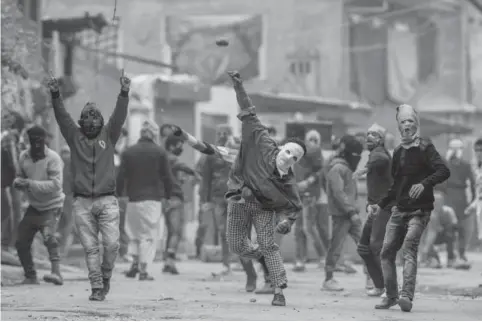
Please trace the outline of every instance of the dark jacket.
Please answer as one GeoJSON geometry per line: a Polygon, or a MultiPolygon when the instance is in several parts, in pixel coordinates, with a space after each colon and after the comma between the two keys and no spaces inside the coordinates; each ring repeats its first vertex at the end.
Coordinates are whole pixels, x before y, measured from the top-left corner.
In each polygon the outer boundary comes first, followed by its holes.
{"type": "Polygon", "coordinates": [[[16,172],[14,160],[13,161],[14,156],[12,155],[11,146],[11,138],[7,137],[2,139],[1,144],[1,189],[11,186],[16,176],[16,172]]]}
{"type": "Polygon", "coordinates": [[[343,216],[348,218],[357,213],[358,213],[357,204],[357,184],[355,179],[353,179],[353,173],[345,159],[335,156],[328,165],[326,171],[326,190],[328,201],[328,211],[331,216],[343,216]]]}
{"type": "Polygon", "coordinates": [[[232,164],[220,158],[215,155],[208,155],[200,167],[200,174],[202,178],[200,189],[205,196],[204,202],[212,202],[216,200],[223,199],[225,194],[228,190],[227,181],[228,183],[229,174],[232,164]]]}
{"type": "Polygon", "coordinates": [[[443,183],[441,188],[446,190],[448,194],[455,190],[460,190],[464,194],[466,194],[467,182],[469,180],[470,184],[471,195],[475,197],[475,181],[474,174],[472,170],[471,164],[464,160],[456,159],[458,160],[451,160],[446,163],[449,169],[451,174],[448,180],[443,183]]]}
{"type": "Polygon", "coordinates": [[[317,150],[309,152],[294,166],[295,175],[297,182],[300,182],[312,177],[316,180],[306,188],[308,189],[301,191],[300,190],[300,194],[311,197],[319,198],[321,191],[321,186],[320,177],[323,169],[323,158],[322,154],[321,149],[317,149],[317,150]]]}
{"type": "Polygon", "coordinates": [[[57,121],[62,134],[70,148],[71,152],[72,188],[74,196],[80,196],[92,198],[108,195],[114,195],[116,191],[116,172],[114,164],[114,158],[115,146],[121,133],[122,127],[126,119],[129,99],[128,92],[122,90],[118,97],[114,111],[106,125],[102,128],[101,132],[96,139],[90,140],[82,133],[80,129],[66,110],[59,92],[52,92],[52,103],[55,117],[57,121]]]}
{"type": "Polygon", "coordinates": [[[168,157],[172,173],[173,179],[174,179],[173,184],[172,197],[176,197],[184,201],[184,192],[181,186],[184,184],[183,173],[191,176],[195,176],[196,174],[194,170],[179,160],[177,156],[173,155],[172,153],[168,153],[168,157]]]}
{"type": "Polygon", "coordinates": [[[123,195],[124,190],[130,202],[147,201],[145,200],[160,201],[164,198],[169,199],[172,195],[174,180],[166,151],[161,147],[148,139],[141,138],[138,143],[126,149],[121,156],[121,164],[119,168],[117,180],[117,195],[123,195]]]}
{"type": "Polygon", "coordinates": [[[374,149],[370,152],[368,161],[366,166],[367,170],[366,182],[367,186],[367,198],[368,204],[377,204],[386,194],[392,184],[391,165],[391,157],[387,150],[384,147],[380,146],[374,149]]]}
{"type": "Polygon", "coordinates": [[[408,212],[420,210],[431,211],[433,207],[434,198],[433,191],[434,186],[443,182],[450,177],[450,171],[433,144],[430,139],[421,138],[419,145],[406,149],[400,146],[395,149],[393,156],[391,171],[393,179],[393,183],[388,191],[387,195],[379,202],[379,207],[384,208],[393,202],[397,206],[399,210],[408,212]],[[423,184],[424,190],[420,197],[415,200],[409,197],[409,192],[412,186],[419,183],[423,184]]]}
{"type": "Polygon", "coordinates": [[[243,188],[247,187],[264,209],[275,211],[284,215],[292,221],[296,219],[298,212],[302,210],[302,206],[295,178],[291,169],[288,174],[281,178],[277,173],[276,164],[276,157],[279,151],[278,145],[269,135],[266,127],[262,125],[255,113],[253,108],[248,109],[240,104],[242,110],[238,117],[242,122],[241,146],[229,177],[228,186],[229,190],[225,197],[229,200],[236,200],[242,196],[243,188]]]}

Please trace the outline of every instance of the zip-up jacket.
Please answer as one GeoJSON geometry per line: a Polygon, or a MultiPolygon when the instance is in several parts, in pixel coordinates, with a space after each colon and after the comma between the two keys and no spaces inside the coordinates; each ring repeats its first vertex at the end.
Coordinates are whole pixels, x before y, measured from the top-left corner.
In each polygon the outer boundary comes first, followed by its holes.
{"type": "Polygon", "coordinates": [[[89,198],[93,198],[110,195],[115,195],[116,191],[116,169],[114,165],[114,160],[115,146],[120,136],[122,128],[127,116],[129,99],[128,95],[128,91],[120,91],[114,111],[109,120],[95,139],[90,140],[82,133],[80,129],[66,110],[59,92],[52,92],[52,103],[55,117],[58,123],[61,132],[71,150],[72,191],[74,195],[89,198]]]}

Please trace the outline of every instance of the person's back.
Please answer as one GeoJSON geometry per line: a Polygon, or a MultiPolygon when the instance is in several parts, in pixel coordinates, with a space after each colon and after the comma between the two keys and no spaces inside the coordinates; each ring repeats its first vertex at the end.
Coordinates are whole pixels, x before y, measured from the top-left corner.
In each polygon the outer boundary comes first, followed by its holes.
{"type": "Polygon", "coordinates": [[[162,179],[171,175],[171,173],[166,171],[169,167],[167,152],[164,149],[153,142],[145,139],[140,139],[138,143],[128,148],[124,152],[122,156],[122,163],[125,168],[125,184],[127,196],[131,202],[149,200],[161,201],[161,199],[171,197],[165,195],[165,186],[171,183],[162,179]]]}

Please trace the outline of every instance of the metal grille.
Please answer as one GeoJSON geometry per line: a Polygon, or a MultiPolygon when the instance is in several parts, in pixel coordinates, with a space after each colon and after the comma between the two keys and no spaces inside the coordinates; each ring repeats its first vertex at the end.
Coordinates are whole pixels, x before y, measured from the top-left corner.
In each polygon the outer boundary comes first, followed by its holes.
{"type": "Polygon", "coordinates": [[[113,55],[106,55],[101,52],[117,53],[121,52],[120,43],[120,19],[116,18],[112,23],[105,27],[100,34],[91,29],[83,31],[80,36],[81,45],[100,52],[94,52],[91,53],[91,57],[97,57],[99,65],[110,64],[118,68],[121,68],[121,60],[113,55]]]}

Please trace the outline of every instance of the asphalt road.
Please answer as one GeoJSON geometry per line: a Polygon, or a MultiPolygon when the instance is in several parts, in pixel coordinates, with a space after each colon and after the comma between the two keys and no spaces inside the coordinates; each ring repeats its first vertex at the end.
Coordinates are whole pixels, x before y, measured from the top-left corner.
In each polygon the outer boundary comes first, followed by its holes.
{"type": "MultiPolygon", "coordinates": [[[[351,275],[338,274],[336,278],[346,287],[346,291],[341,293],[330,293],[320,289],[324,273],[313,265],[309,265],[306,273],[292,273],[291,264],[287,264],[289,283],[289,288],[285,291],[287,307],[271,307],[272,295],[258,295],[244,292],[245,275],[241,272],[235,272],[222,280],[212,277],[211,272],[220,269],[220,264],[209,264],[192,261],[179,263],[181,275],[175,276],[161,274],[161,264],[155,264],[150,271],[156,280],[151,282],[126,279],[121,272],[128,264],[118,264],[112,282],[111,292],[104,302],[89,302],[90,288],[84,274],[72,273],[65,274],[66,282],[62,287],[43,283],[35,286],[14,286],[2,287],[1,320],[223,320],[426,320],[482,320],[482,290],[474,287],[482,282],[481,270],[482,264],[469,271],[419,269],[419,283],[413,310],[409,313],[401,312],[397,306],[387,310],[375,310],[374,306],[381,299],[365,297],[364,292],[364,277],[359,268],[359,274],[351,275]]],[[[262,284],[261,274],[257,286],[262,284]]]]}

